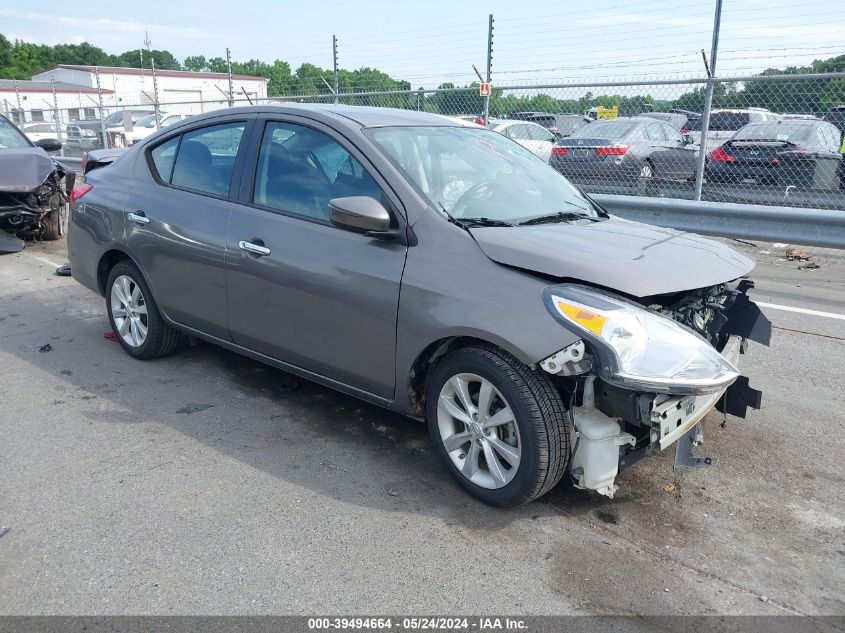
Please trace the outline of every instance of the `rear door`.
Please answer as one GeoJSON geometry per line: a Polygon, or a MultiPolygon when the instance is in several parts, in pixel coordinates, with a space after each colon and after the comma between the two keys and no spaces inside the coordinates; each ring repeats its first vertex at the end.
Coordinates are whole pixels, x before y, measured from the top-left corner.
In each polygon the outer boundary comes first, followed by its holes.
{"type": "Polygon", "coordinates": [[[242,139],[251,118],[243,117],[219,119],[165,139],[145,152],[148,172],[144,174],[144,165],[138,165],[140,182],[132,187],[125,208],[128,246],[133,256],[147,276],[158,304],[167,316],[177,323],[228,340],[224,259],[227,229],[232,208],[230,193],[243,148],[242,139]]]}
{"type": "Polygon", "coordinates": [[[254,137],[249,164],[241,181],[240,200],[233,211],[226,246],[229,324],[234,343],[377,396],[388,398],[394,395],[396,323],[400,285],[407,248],[401,241],[382,241],[335,227],[328,220],[328,201],[341,196],[368,196],[380,199],[391,212],[398,227],[400,217],[399,199],[389,192],[386,183],[354,146],[330,128],[307,119],[292,116],[268,119],[254,137]]]}
{"type": "Polygon", "coordinates": [[[546,161],[548,161],[551,155],[551,151],[555,141],[554,135],[548,130],[540,125],[532,123],[527,124],[529,140],[527,141],[529,149],[536,155],[546,161]]]}
{"type": "Polygon", "coordinates": [[[655,167],[655,171],[660,178],[676,180],[685,180],[693,177],[695,169],[695,153],[690,145],[685,144],[680,133],[671,126],[662,122],[658,122],[661,134],[664,138],[662,145],[662,150],[653,154],[651,159],[655,167]]]}

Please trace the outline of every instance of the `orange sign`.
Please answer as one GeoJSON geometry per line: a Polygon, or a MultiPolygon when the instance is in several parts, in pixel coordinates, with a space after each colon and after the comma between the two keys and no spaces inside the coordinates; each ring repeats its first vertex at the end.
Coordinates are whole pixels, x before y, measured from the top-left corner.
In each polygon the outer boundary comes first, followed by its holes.
{"type": "Polygon", "coordinates": [[[492,87],[491,83],[487,82],[482,82],[479,86],[479,92],[480,96],[484,97],[488,97],[491,95],[492,87]]]}

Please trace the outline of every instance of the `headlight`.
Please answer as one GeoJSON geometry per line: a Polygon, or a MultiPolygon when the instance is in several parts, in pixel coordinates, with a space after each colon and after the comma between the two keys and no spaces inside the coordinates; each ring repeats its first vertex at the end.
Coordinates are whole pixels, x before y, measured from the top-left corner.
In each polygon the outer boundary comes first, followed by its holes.
{"type": "Polygon", "coordinates": [[[696,394],[711,393],[730,385],[739,375],[738,369],[700,336],[669,318],[643,308],[622,298],[582,286],[566,284],[547,288],[544,292],[546,304],[553,316],[587,340],[598,357],[598,373],[607,381],[626,388],[656,392],[682,394],[696,394]]]}

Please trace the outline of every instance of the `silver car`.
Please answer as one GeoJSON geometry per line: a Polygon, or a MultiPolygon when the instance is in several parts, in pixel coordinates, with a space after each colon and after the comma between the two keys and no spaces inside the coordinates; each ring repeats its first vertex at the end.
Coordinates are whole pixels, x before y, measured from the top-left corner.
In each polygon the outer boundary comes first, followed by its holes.
{"type": "Polygon", "coordinates": [[[109,166],[92,172],[75,191],[68,238],[73,277],[104,297],[108,318],[125,352],[144,361],[173,352],[188,334],[427,423],[434,449],[457,482],[478,499],[501,507],[524,503],[547,493],[568,473],[575,485],[612,497],[619,468],[676,444],[678,465],[696,464],[691,447],[700,442],[703,417],[715,406],[738,416],[761,398],[740,375],[737,362],[749,339],[768,342],[768,324],[746,294],[754,261],[720,242],[614,218],[528,150],[494,131],[419,112],[349,106],[292,104],[231,109],[194,117],[142,140],[109,166]]]}

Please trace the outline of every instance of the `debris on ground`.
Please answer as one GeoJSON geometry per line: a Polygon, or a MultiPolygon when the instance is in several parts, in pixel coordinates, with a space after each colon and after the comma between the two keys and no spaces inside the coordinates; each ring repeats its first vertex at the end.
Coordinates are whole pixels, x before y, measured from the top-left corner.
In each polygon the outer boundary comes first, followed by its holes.
{"type": "Polygon", "coordinates": [[[0,254],[4,254],[20,252],[24,249],[25,244],[24,241],[5,231],[0,230],[0,254]]]}
{"type": "Polygon", "coordinates": [[[759,246],[757,244],[749,241],[738,238],[732,238],[735,242],[754,247],[755,247],[759,246]]]}
{"type": "Polygon", "coordinates": [[[399,494],[398,490],[397,490],[393,488],[388,488],[388,495],[393,496],[398,496],[399,494]]]}
{"type": "Polygon", "coordinates": [[[1,538],[7,534],[10,530],[10,528],[8,527],[0,527],[0,538],[1,538]]]}
{"type": "Polygon", "coordinates": [[[39,347],[39,352],[44,353],[50,352],[53,348],[51,344],[48,343],[44,345],[39,347]]]}
{"type": "Polygon", "coordinates": [[[821,268],[819,265],[813,262],[809,262],[809,263],[802,265],[798,266],[799,271],[800,270],[815,270],[821,268]]]}
{"type": "Polygon", "coordinates": [[[771,251],[766,249],[764,249],[757,252],[760,254],[764,254],[766,255],[771,254],[771,251]]]}
{"type": "Polygon", "coordinates": [[[56,268],[55,274],[59,276],[71,276],[71,269],[70,265],[66,265],[56,268]]]}
{"type": "Polygon", "coordinates": [[[189,415],[190,414],[208,409],[216,406],[212,404],[206,404],[190,403],[176,411],[176,413],[180,413],[189,415]]]}
{"type": "Polygon", "coordinates": [[[785,256],[788,261],[807,261],[811,256],[807,253],[798,249],[790,248],[786,250],[785,256]]]}
{"type": "Polygon", "coordinates": [[[667,493],[671,493],[675,491],[675,485],[673,484],[667,484],[662,487],[663,492],[667,493]]]}
{"type": "Polygon", "coordinates": [[[117,342],[117,335],[112,331],[108,331],[103,334],[103,336],[105,339],[110,341],[117,342]]]}

